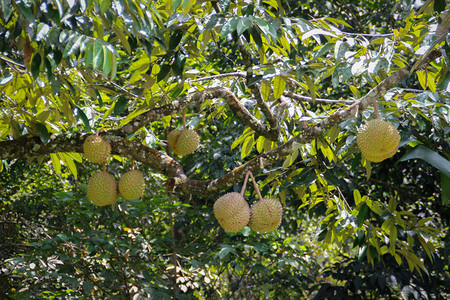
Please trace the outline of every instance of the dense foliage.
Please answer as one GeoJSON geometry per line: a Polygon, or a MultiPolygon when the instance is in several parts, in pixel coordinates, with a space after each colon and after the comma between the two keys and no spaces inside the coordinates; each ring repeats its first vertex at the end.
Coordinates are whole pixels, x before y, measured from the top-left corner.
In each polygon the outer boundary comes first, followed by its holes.
{"type": "MultiPolygon", "coordinates": [[[[23,299],[109,298],[194,299],[445,299],[450,296],[449,253],[450,155],[449,48],[450,6],[443,0],[415,1],[289,1],[222,0],[218,1],[171,0],[151,1],[123,0],[17,0],[0,0],[0,228],[0,298],[23,299]],[[240,192],[247,172],[252,172],[263,197],[279,198],[284,208],[282,224],[276,231],[260,234],[247,227],[234,235],[220,228],[212,210],[215,199],[229,191],[240,192]],[[102,165],[87,162],[81,153],[85,137],[96,132],[111,143],[112,153],[106,169],[117,178],[135,166],[146,175],[145,195],[139,200],[120,200],[115,204],[98,208],[86,197],[87,181],[102,165]],[[377,164],[363,158],[355,140],[359,127],[377,116],[393,124],[402,136],[397,154],[377,164]],[[177,156],[167,144],[168,132],[185,127],[197,130],[201,144],[193,154],[177,156]]],[[[249,182],[244,195],[250,205],[257,200],[257,189],[249,182]]]]}

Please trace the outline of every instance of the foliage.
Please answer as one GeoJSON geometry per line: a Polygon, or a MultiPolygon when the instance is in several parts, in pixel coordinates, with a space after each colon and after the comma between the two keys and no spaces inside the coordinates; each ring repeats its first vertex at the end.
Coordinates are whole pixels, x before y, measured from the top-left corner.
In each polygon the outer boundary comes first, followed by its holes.
{"type": "MultiPolygon", "coordinates": [[[[133,0],[23,1],[0,1],[0,101],[1,215],[0,285],[3,298],[130,298],[139,294],[157,299],[288,298],[429,298],[444,299],[448,294],[448,232],[450,183],[448,42],[449,6],[443,0],[417,1],[253,1],[133,0]],[[285,209],[280,229],[267,234],[257,234],[247,227],[239,234],[229,234],[219,227],[212,212],[213,201],[226,192],[239,191],[248,170],[254,173],[262,195],[279,198],[285,209]],[[113,156],[108,161],[108,171],[118,178],[135,164],[146,176],[146,194],[138,201],[121,200],[111,207],[95,207],[86,198],[86,181],[99,166],[86,162],[81,154],[83,140],[95,131],[111,143],[113,156]],[[399,150],[394,156],[379,163],[371,163],[362,158],[354,139],[359,127],[374,115],[394,124],[402,136],[399,150]],[[167,134],[175,128],[195,128],[202,144],[193,154],[178,157],[167,145],[167,134]]],[[[256,189],[249,187],[244,195],[250,203],[256,202],[256,189]]]]}

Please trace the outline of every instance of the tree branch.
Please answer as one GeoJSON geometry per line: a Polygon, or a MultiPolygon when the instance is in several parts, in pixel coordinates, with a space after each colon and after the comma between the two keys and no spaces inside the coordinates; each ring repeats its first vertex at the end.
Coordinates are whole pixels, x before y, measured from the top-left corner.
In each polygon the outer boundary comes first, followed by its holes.
{"type": "MultiPolygon", "coordinates": [[[[201,195],[210,195],[226,189],[242,181],[248,171],[255,172],[280,161],[296,150],[298,145],[308,143],[320,136],[330,128],[354,116],[356,110],[363,111],[375,100],[379,99],[387,90],[391,88],[401,80],[409,75],[412,67],[417,61],[413,61],[410,65],[399,70],[381,82],[364,96],[345,109],[337,112],[321,122],[309,127],[304,128],[300,133],[275,149],[259,155],[248,162],[236,168],[220,178],[212,180],[195,180],[187,178],[181,165],[169,156],[165,154],[135,142],[128,141],[120,135],[115,135],[113,131],[101,133],[111,143],[112,153],[147,164],[157,172],[161,173],[172,179],[175,189],[180,192],[201,195]]],[[[0,141],[0,159],[15,159],[24,157],[31,158],[40,155],[61,152],[82,152],[82,145],[87,134],[75,133],[55,137],[45,144],[38,137],[27,135],[14,140],[0,141]]],[[[139,116],[130,123],[133,129],[154,118],[163,116],[168,112],[173,113],[194,102],[215,98],[224,98],[232,109],[238,110],[237,114],[243,119],[247,118],[248,113],[229,90],[224,88],[212,88],[192,95],[139,116]]],[[[421,60],[421,65],[427,64],[442,55],[440,49],[431,52],[421,60]]],[[[266,134],[271,131],[262,131],[261,123],[255,123],[254,117],[249,124],[266,134]]],[[[128,124],[117,131],[124,130],[128,124]]]]}
{"type": "Polygon", "coordinates": [[[187,107],[196,103],[201,103],[210,99],[224,99],[234,114],[246,125],[253,129],[256,133],[265,137],[275,142],[278,138],[279,133],[277,129],[269,128],[259,120],[254,117],[239,101],[233,93],[229,89],[222,87],[213,87],[193,94],[185,97],[179,100],[175,100],[168,104],[151,110],[136,117],[127,124],[116,130],[111,131],[112,135],[125,136],[132,134],[140,128],[148,124],[165,116],[175,114],[187,107]]]}
{"type": "MultiPolygon", "coordinates": [[[[189,179],[183,182],[178,188],[181,192],[193,192],[199,195],[204,195],[213,194],[225,190],[230,187],[241,182],[249,170],[255,172],[262,169],[266,166],[271,165],[282,160],[297,149],[296,145],[309,143],[332,127],[354,116],[356,111],[363,111],[375,100],[381,97],[387,90],[391,88],[401,80],[409,75],[412,67],[415,63],[415,61],[408,66],[399,70],[385,79],[372,89],[364,96],[342,111],[338,111],[334,114],[316,125],[304,128],[299,134],[280,146],[272,150],[262,154],[254,158],[248,162],[236,168],[220,178],[207,181],[201,181],[189,179]]],[[[426,58],[422,60],[421,65],[426,64],[441,56],[440,50],[434,50],[426,58]]]]}
{"type": "Polygon", "coordinates": [[[267,104],[262,97],[260,89],[257,84],[248,84],[253,75],[253,65],[250,59],[250,56],[247,51],[245,47],[241,37],[238,37],[237,42],[244,62],[247,68],[247,85],[252,92],[257,102],[259,107],[269,123],[270,128],[278,132],[279,130],[279,123],[273,114],[270,108],[267,104]]]}
{"type": "Polygon", "coordinates": [[[284,93],[284,96],[291,98],[298,101],[305,102],[317,103],[330,104],[342,103],[343,104],[352,104],[356,102],[352,100],[340,100],[330,99],[316,98],[315,101],[310,97],[299,95],[289,91],[288,91],[284,93]]]}

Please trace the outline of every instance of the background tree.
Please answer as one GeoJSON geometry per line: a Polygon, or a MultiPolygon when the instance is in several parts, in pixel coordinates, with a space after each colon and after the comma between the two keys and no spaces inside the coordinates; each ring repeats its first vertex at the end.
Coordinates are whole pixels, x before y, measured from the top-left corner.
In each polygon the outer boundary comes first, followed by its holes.
{"type": "MultiPolygon", "coordinates": [[[[2,1],[0,13],[0,91],[1,225],[2,238],[0,279],[2,297],[18,298],[117,297],[150,296],[154,298],[360,298],[448,298],[448,202],[450,193],[448,75],[448,50],[449,8],[444,1],[319,1],[304,3],[297,1],[67,1],[2,1]],[[263,196],[279,198],[285,209],[282,224],[276,232],[258,235],[247,227],[239,234],[229,234],[220,228],[211,210],[215,199],[228,191],[239,191],[247,171],[253,171],[263,196]],[[86,182],[99,165],[86,162],[81,154],[84,139],[95,132],[111,143],[113,157],[108,160],[108,171],[118,178],[135,164],[146,176],[146,191],[141,200],[121,200],[109,207],[96,207],[86,198],[86,182]],[[370,163],[361,156],[355,139],[358,128],[377,114],[397,127],[401,135],[400,149],[393,157],[378,163],[370,163]],[[202,144],[192,155],[176,156],[166,144],[169,131],[186,126],[197,130],[202,144]]],[[[245,195],[250,204],[256,200],[255,190],[249,186],[245,195]]]]}

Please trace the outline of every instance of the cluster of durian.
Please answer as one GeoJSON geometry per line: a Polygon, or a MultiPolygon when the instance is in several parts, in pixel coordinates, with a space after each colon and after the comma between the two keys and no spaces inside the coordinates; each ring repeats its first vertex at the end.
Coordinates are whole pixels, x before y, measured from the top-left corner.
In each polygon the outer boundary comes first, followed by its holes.
{"type": "Polygon", "coordinates": [[[399,146],[400,138],[399,132],[395,126],[386,121],[377,118],[369,121],[364,125],[359,128],[357,136],[357,143],[365,159],[372,162],[380,162],[393,156],[397,151],[399,146]]]}
{"type": "MultiPolygon", "coordinates": [[[[103,206],[114,204],[119,199],[119,195],[128,200],[134,200],[138,199],[143,195],[145,186],[145,180],[143,174],[138,170],[133,169],[122,175],[118,183],[116,182],[115,178],[104,169],[103,171],[96,171],[89,180],[87,187],[87,194],[88,198],[94,205],[103,206]]],[[[105,163],[107,159],[110,155],[111,149],[110,143],[97,135],[92,135],[87,137],[83,145],[83,152],[88,161],[95,163],[105,163]]]]}
{"type": "Polygon", "coordinates": [[[277,229],[281,222],[283,210],[281,203],[277,200],[273,198],[268,198],[260,199],[250,207],[247,202],[241,194],[236,192],[232,192],[224,195],[217,199],[213,208],[214,214],[221,227],[227,231],[233,233],[240,232],[247,225],[254,231],[262,233],[269,232],[277,229]]]}

